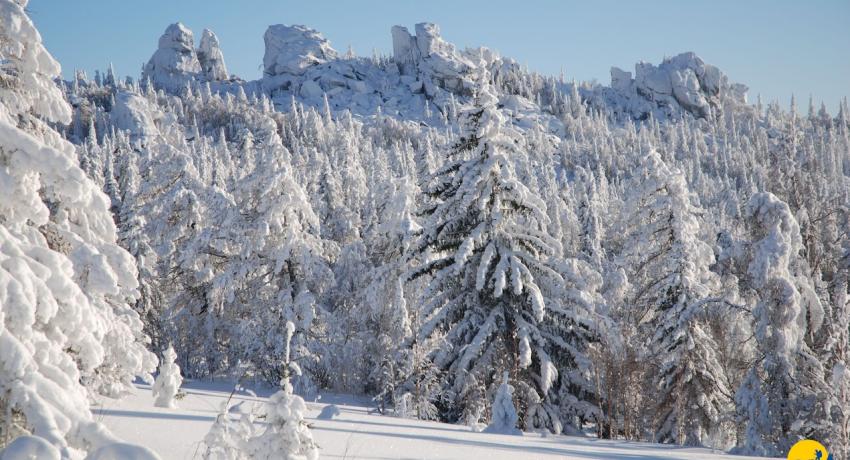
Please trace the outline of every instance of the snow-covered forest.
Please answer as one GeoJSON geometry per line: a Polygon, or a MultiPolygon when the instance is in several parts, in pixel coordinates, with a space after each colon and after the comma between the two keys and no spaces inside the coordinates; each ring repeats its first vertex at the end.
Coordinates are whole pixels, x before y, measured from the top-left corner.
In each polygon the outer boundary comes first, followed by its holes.
{"type": "Polygon", "coordinates": [[[182,378],[226,380],[281,388],[269,401],[263,430],[220,417],[210,431],[207,458],[284,458],[282,452],[314,459],[318,451],[303,420],[303,400],[324,391],[369,397],[380,414],[465,425],[486,433],[541,432],[707,447],[754,456],[781,456],[800,438],[818,439],[837,458],[850,458],[850,113],[846,98],[832,114],[819,100],[747,101],[747,89],[692,53],[636,65],[633,73],[612,67],[610,86],[536,74],[486,48],[457,50],[432,23],[391,29],[392,56],[337,52],[320,33],[305,26],[271,25],[264,34],[263,78],[249,82],[229,73],[215,33],[205,29],[198,40],[182,23],[167,26],[139,76],[119,77],[111,69],[64,80],[25,11],[27,0],[0,0],[0,450],[22,435],[47,458],[109,458],[108,447],[119,441],[88,409],[93,395],[121,397],[138,378],[155,385],[157,404],[172,407],[182,378]],[[249,437],[241,451],[214,433],[249,437]]]}

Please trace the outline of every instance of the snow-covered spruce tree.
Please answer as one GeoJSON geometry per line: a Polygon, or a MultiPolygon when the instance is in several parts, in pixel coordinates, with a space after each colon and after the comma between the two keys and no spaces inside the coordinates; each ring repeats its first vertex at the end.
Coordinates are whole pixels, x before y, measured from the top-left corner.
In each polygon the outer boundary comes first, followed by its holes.
{"type": "Polygon", "coordinates": [[[176,353],[170,344],[163,354],[159,368],[159,372],[152,388],[152,392],[155,399],[154,405],[157,407],[170,408],[177,408],[175,400],[183,380],[180,374],[180,367],[175,363],[176,353]]]}
{"type": "Polygon", "coordinates": [[[0,424],[0,445],[27,433],[43,438],[68,458],[72,449],[88,451],[115,440],[106,430],[91,418],[88,396],[96,391],[116,396],[126,390],[135,376],[148,376],[155,366],[155,357],[145,349],[141,321],[128,304],[136,294],[135,268],[131,257],[116,244],[116,230],[110,215],[108,199],[77,165],[75,148],[51,127],[70,123],[70,108],[52,79],[59,74],[59,65],[42,46],[39,34],[25,12],[26,0],[1,0],[0,5],[0,189],[0,295],[0,410],[4,415],[0,424]]]}
{"type": "Polygon", "coordinates": [[[414,239],[420,228],[413,215],[415,211],[414,198],[418,190],[408,176],[397,180],[389,180],[379,191],[376,222],[365,232],[370,244],[367,250],[376,266],[367,274],[367,284],[362,302],[365,310],[359,312],[365,319],[364,344],[366,359],[372,359],[368,373],[368,388],[378,393],[391,400],[394,395],[397,376],[390,370],[398,365],[396,353],[399,344],[411,336],[411,329],[407,295],[402,277],[407,268],[403,256],[414,239]]]}
{"type": "Polygon", "coordinates": [[[836,458],[850,458],[850,296],[848,292],[850,288],[850,244],[848,244],[842,257],[838,257],[838,269],[836,274],[831,318],[829,323],[824,326],[832,330],[823,360],[830,387],[829,399],[817,402],[826,405],[821,422],[824,426],[820,433],[811,434],[812,439],[822,439],[836,458]]]}
{"type": "Polygon", "coordinates": [[[140,151],[140,169],[150,171],[146,180],[140,184],[138,194],[131,200],[124,200],[122,212],[141,218],[121,220],[122,225],[131,232],[134,224],[141,225],[144,243],[153,251],[137,252],[137,256],[144,256],[144,268],[156,277],[149,281],[153,296],[146,298],[154,310],[146,315],[149,329],[154,330],[162,344],[173,343],[178,354],[178,361],[184,374],[190,377],[208,375],[220,370],[222,350],[216,335],[220,329],[218,311],[209,307],[208,294],[211,276],[212,256],[203,251],[212,233],[210,208],[217,209],[216,195],[203,186],[189,153],[162,140],[148,145],[140,151]]]}
{"type": "Polygon", "coordinates": [[[486,410],[485,397],[485,390],[477,380],[473,374],[466,382],[465,386],[461,391],[460,397],[468,402],[461,417],[460,422],[470,427],[470,429],[477,432],[483,430],[487,425],[481,422],[486,410]]]}
{"type": "Polygon", "coordinates": [[[163,336],[162,313],[164,303],[163,294],[159,288],[156,263],[157,259],[156,254],[150,243],[150,238],[146,230],[147,223],[140,205],[139,193],[142,181],[138,167],[138,155],[131,151],[126,135],[121,131],[114,142],[122,147],[113,147],[128,153],[122,156],[122,164],[120,168],[121,202],[116,218],[119,234],[119,243],[134,257],[138,268],[139,296],[135,304],[135,308],[145,325],[145,332],[151,339],[151,349],[162,349],[166,342],[163,336]]]}
{"type": "Polygon", "coordinates": [[[634,288],[631,298],[631,307],[626,320],[640,335],[649,337],[645,359],[657,367],[657,371],[650,371],[646,377],[658,393],[654,399],[656,415],[654,430],[656,441],[693,445],[700,445],[730,407],[728,384],[717,355],[717,347],[701,313],[718,288],[718,277],[708,269],[715,262],[712,248],[700,240],[698,219],[703,211],[693,204],[683,176],[677,169],[669,167],[657,152],[651,151],[643,160],[633,179],[630,197],[625,206],[617,231],[623,235],[622,263],[628,267],[630,281],[634,288]]]}
{"type": "Polygon", "coordinates": [[[546,427],[557,433],[564,431],[576,433],[588,422],[598,420],[600,415],[598,388],[592,378],[593,370],[590,353],[592,346],[604,346],[600,341],[606,328],[610,328],[610,321],[605,312],[605,302],[599,293],[603,279],[596,270],[580,259],[568,258],[555,266],[563,280],[557,296],[550,295],[547,301],[547,317],[540,329],[541,336],[537,343],[541,357],[541,382],[553,382],[547,398],[531,395],[532,387],[525,382],[516,382],[517,391],[524,391],[525,399],[521,393],[516,396],[519,401],[527,400],[526,413],[523,426],[529,431],[537,427],[546,427]],[[557,409],[549,403],[557,403],[557,409]]]}
{"type": "Polygon", "coordinates": [[[298,365],[290,360],[290,345],[296,326],[291,322],[287,322],[285,326],[284,340],[285,348],[281,365],[281,389],[270,397],[266,405],[266,417],[267,427],[262,433],[248,441],[248,457],[254,459],[294,459],[317,460],[319,456],[319,449],[313,440],[309,425],[304,419],[306,404],[300,396],[293,394],[293,388],[290,382],[290,374],[298,375],[301,371],[298,365]]]}
{"type": "MultiPolygon", "coordinates": [[[[496,104],[498,99],[491,85],[481,84],[472,104],[464,113],[465,131],[442,168],[434,173],[427,190],[431,201],[423,208],[422,237],[408,252],[408,257],[419,262],[409,277],[430,276],[428,287],[421,291],[420,304],[423,320],[415,341],[422,342],[436,334],[444,334],[445,345],[432,351],[431,359],[444,373],[443,389],[447,396],[440,405],[442,419],[457,421],[469,403],[459,398],[469,376],[475,373],[477,380],[493,386],[502,372],[509,371],[514,381],[525,383],[541,398],[546,398],[556,376],[546,348],[549,344],[540,329],[546,316],[545,292],[557,291],[563,280],[552,267],[549,259],[560,251],[558,243],[544,231],[548,220],[544,202],[514,177],[512,159],[513,143],[496,104]]],[[[521,414],[529,404],[519,401],[521,414]]]]}
{"type": "Polygon", "coordinates": [[[753,312],[753,331],[758,355],[736,395],[738,410],[745,425],[744,439],[739,439],[738,452],[759,455],[780,455],[806,435],[804,431],[815,424],[811,417],[819,415],[811,409],[829,395],[825,371],[804,339],[809,334],[816,334],[821,327],[824,311],[805,274],[804,261],[800,256],[802,241],[798,224],[787,204],[770,193],[755,193],[745,207],[752,241],[748,270],[749,282],[758,299],[753,312]]]}
{"type": "Polygon", "coordinates": [[[580,229],[580,241],[579,241],[581,257],[597,269],[601,269],[604,258],[604,251],[602,247],[602,239],[604,232],[602,227],[600,214],[604,205],[601,201],[596,178],[592,171],[587,171],[581,168],[580,172],[584,180],[580,184],[587,190],[581,190],[578,214],[580,229]]]}
{"type": "Polygon", "coordinates": [[[319,237],[319,223],[302,188],[293,180],[289,165],[285,163],[285,150],[276,134],[271,133],[258,150],[255,169],[239,181],[234,198],[235,206],[226,210],[221,220],[224,224],[205,250],[223,263],[210,283],[214,289],[210,297],[211,304],[229,318],[232,349],[239,358],[251,364],[256,372],[269,382],[281,381],[280,365],[286,345],[281,334],[287,322],[295,322],[297,332],[293,338],[292,357],[306,371],[293,379],[300,390],[307,391],[315,384],[313,371],[320,351],[317,338],[324,309],[320,302],[323,291],[334,282],[327,262],[335,256],[336,246],[319,237]]]}
{"type": "MultiPolygon", "coordinates": [[[[433,420],[438,419],[440,415],[437,405],[444,397],[445,392],[444,388],[443,371],[430,359],[433,351],[445,345],[443,334],[438,332],[422,340],[416,335],[412,336],[393,358],[398,361],[397,375],[392,376],[394,386],[396,378],[399,382],[392,397],[395,403],[395,412],[397,416],[417,418],[423,420],[433,420]]],[[[484,397],[483,392],[478,395],[466,394],[460,395],[466,403],[465,410],[475,410],[484,404],[484,397]]],[[[421,327],[420,317],[417,311],[413,311],[411,317],[411,328],[418,331],[421,327]]],[[[475,377],[470,375],[468,381],[475,377]]]]}
{"type": "Polygon", "coordinates": [[[502,382],[495,394],[492,406],[492,416],[491,421],[483,431],[487,433],[499,434],[522,435],[522,431],[517,428],[518,416],[513,401],[514,388],[509,384],[509,374],[506,370],[503,374],[502,382]]]}

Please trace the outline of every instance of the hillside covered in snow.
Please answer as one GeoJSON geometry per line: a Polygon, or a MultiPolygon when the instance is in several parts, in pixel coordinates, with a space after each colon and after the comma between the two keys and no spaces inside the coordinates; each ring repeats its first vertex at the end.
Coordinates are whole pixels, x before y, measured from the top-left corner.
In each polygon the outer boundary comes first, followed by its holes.
{"type": "Polygon", "coordinates": [[[270,25],[264,34],[263,76],[250,82],[229,73],[218,37],[208,29],[199,36],[178,22],[150,40],[152,55],[139,75],[120,77],[111,70],[64,81],[19,0],[0,0],[0,388],[0,459],[38,448],[59,458],[119,458],[134,448],[140,457],[233,459],[280,455],[406,458],[467,458],[489,452],[509,458],[714,458],[724,453],[780,457],[800,438],[818,439],[838,458],[850,457],[850,109],[845,99],[835,115],[809,101],[806,109],[747,101],[747,88],[691,52],[611,73],[610,85],[579,82],[534,73],[486,48],[460,50],[442,38],[437,24],[387,27],[393,54],[365,57],[335,50],[319,31],[300,25],[270,25]],[[221,387],[203,397],[179,392],[182,380],[238,381],[242,388],[279,388],[251,413],[230,410],[221,387]],[[334,393],[360,405],[342,410],[339,426],[317,420],[315,396],[334,393]],[[156,390],[145,411],[142,379],[156,390]],[[176,433],[165,441],[138,428],[176,433]],[[155,453],[119,443],[119,438],[151,447],[155,453]],[[179,454],[159,447],[180,442],[179,454]]]}

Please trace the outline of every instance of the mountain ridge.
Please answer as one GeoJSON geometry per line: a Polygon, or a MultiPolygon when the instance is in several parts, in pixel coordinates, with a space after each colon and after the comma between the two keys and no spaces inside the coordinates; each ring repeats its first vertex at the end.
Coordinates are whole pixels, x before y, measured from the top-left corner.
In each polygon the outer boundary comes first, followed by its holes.
{"type": "MultiPolygon", "coordinates": [[[[509,87],[529,75],[534,75],[552,87],[551,92],[571,93],[576,87],[584,102],[596,108],[638,119],[677,117],[684,113],[699,118],[706,118],[723,103],[746,104],[746,85],[731,83],[717,67],[704,63],[694,52],[686,52],[665,60],[658,66],[642,61],[635,64],[635,75],[612,66],[610,86],[569,83],[524,71],[514,59],[502,57],[485,47],[458,50],[441,36],[439,25],[419,22],[413,35],[404,26],[392,26],[391,31],[393,55],[384,61],[339,54],[318,31],[302,25],[288,26],[280,24],[269,26],[264,36],[266,47],[263,59],[263,78],[246,82],[235,75],[225,78],[224,58],[216,40],[206,42],[214,51],[195,49],[192,32],[179,22],[169,26],[143,72],[142,81],[149,80],[155,87],[173,92],[181,90],[189,83],[210,83],[214,89],[235,92],[240,87],[248,93],[262,91],[270,94],[279,107],[288,106],[287,96],[301,99],[310,105],[321,106],[323,97],[327,96],[332,110],[350,109],[355,113],[374,114],[379,106],[384,113],[401,112],[405,118],[422,118],[424,106],[421,100],[427,100],[432,109],[442,113],[448,111],[454,97],[469,97],[482,70],[509,95],[521,95],[522,89],[509,87]],[[215,53],[220,64],[214,77],[201,70],[200,55],[215,53]]],[[[553,101],[539,101],[555,112],[557,104],[564,104],[553,96],[553,101]]],[[[205,30],[205,35],[216,36],[211,31],[205,30]]]]}

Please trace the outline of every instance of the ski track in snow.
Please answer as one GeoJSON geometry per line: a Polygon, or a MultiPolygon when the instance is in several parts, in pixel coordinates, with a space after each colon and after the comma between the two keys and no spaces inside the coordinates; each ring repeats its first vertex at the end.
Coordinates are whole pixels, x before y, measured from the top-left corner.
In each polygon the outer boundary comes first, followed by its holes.
{"type": "MultiPolygon", "coordinates": [[[[317,401],[308,401],[308,421],[312,424],[313,435],[321,450],[321,459],[371,459],[378,460],[401,459],[479,459],[496,460],[519,459],[564,459],[645,460],[668,459],[708,460],[723,459],[748,460],[756,457],[734,456],[702,448],[685,448],[647,443],[601,440],[592,437],[552,436],[528,433],[521,437],[473,432],[464,426],[384,416],[373,413],[368,398],[346,395],[324,394],[317,401]],[[328,404],[336,404],[342,414],[331,420],[318,420],[319,412],[328,404]]],[[[150,385],[138,384],[131,394],[120,400],[102,398],[92,408],[96,420],[102,421],[115,435],[129,442],[149,447],[166,460],[201,459],[204,448],[201,441],[214,421],[219,409],[229,396],[232,386],[227,383],[195,381],[186,384],[182,390],[187,395],[178,402],[178,409],[154,408],[150,385]]],[[[242,403],[242,407],[250,406],[251,402],[263,403],[272,389],[258,390],[257,397],[241,392],[234,394],[231,406],[242,403]]]]}

